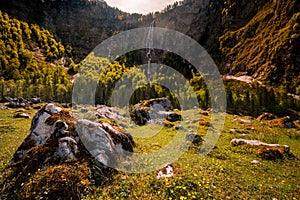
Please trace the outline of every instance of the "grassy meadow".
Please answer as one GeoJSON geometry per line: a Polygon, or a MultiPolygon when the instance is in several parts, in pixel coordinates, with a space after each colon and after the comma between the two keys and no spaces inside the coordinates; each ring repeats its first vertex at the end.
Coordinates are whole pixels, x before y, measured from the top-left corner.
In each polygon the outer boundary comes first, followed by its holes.
{"type": "MultiPolygon", "coordinates": [[[[198,155],[202,145],[191,145],[188,150],[173,163],[175,170],[175,176],[170,178],[156,179],[157,171],[142,173],[130,173],[120,172],[116,173],[109,179],[100,184],[96,184],[97,175],[91,175],[90,180],[92,184],[88,186],[86,194],[82,194],[81,199],[204,199],[300,199],[300,127],[293,129],[286,129],[271,125],[266,121],[261,121],[248,116],[237,116],[226,114],[226,120],[218,142],[211,152],[204,159],[198,155]],[[234,138],[257,139],[269,143],[276,143],[290,145],[291,154],[285,155],[283,159],[266,160],[256,154],[257,149],[245,146],[232,147],[229,142],[234,138]],[[238,117],[251,120],[252,124],[244,124],[233,120],[238,117]],[[262,163],[256,166],[250,163],[255,159],[262,163]],[[233,133],[232,129],[238,130],[233,133]]],[[[18,147],[29,133],[31,119],[16,119],[12,117],[17,109],[0,110],[0,167],[1,187],[11,158],[18,147]]],[[[153,133],[152,137],[146,138],[133,137],[136,142],[135,152],[145,153],[154,152],[168,144],[177,133],[173,123],[161,127],[157,135],[153,133]]],[[[204,136],[206,133],[207,125],[210,120],[210,116],[201,115],[198,110],[190,110],[188,114],[197,118],[201,118],[201,122],[185,121],[181,123],[185,129],[180,132],[185,133],[192,129],[198,129],[198,134],[204,136]]],[[[133,129],[128,127],[129,132],[135,130],[134,136],[140,132],[144,135],[158,127],[148,125],[133,129]]],[[[32,117],[37,110],[24,110],[32,117]]]]}

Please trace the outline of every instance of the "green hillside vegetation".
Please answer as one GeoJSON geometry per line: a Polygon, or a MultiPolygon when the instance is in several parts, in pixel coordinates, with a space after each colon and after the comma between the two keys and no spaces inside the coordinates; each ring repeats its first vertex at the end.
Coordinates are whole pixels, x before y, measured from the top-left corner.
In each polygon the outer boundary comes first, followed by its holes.
{"type": "MultiPolygon", "coordinates": [[[[65,49],[61,43],[56,41],[54,36],[49,30],[42,28],[37,25],[24,22],[11,17],[7,14],[0,11],[0,33],[1,37],[0,44],[0,93],[1,97],[5,96],[16,97],[23,97],[27,98],[32,97],[40,97],[44,100],[51,100],[66,101],[69,97],[69,93],[71,86],[70,77],[68,74],[66,69],[58,61],[73,50],[69,47],[65,49]]],[[[71,59],[69,59],[67,64],[75,65],[74,64],[71,59]]]]}
{"type": "MultiPolygon", "coordinates": [[[[94,94],[89,85],[96,84],[97,86],[95,97],[96,104],[101,104],[112,105],[122,107],[138,103],[142,100],[163,97],[167,97],[172,103],[175,108],[180,108],[178,100],[180,99],[182,104],[189,105],[194,94],[198,101],[199,107],[203,109],[211,108],[211,98],[204,79],[201,75],[194,73],[194,69],[189,69],[188,64],[184,60],[177,56],[171,56],[167,55],[164,59],[164,63],[173,68],[167,67],[162,64],[157,66],[151,65],[153,69],[151,84],[149,84],[146,76],[147,72],[147,67],[141,67],[137,63],[133,64],[132,55],[127,57],[117,58],[111,62],[109,59],[96,57],[94,54],[90,54],[87,58],[78,65],[80,69],[79,74],[81,75],[75,80],[76,94],[73,94],[73,102],[80,103],[90,102],[91,95],[81,95],[84,94],[94,94]],[[174,91],[164,86],[171,86],[177,89],[174,91]],[[119,95],[117,99],[111,96],[116,94],[119,95]],[[177,71],[181,73],[174,73],[177,71]]],[[[264,112],[270,112],[280,116],[288,115],[297,117],[300,106],[300,101],[288,95],[285,89],[276,89],[254,82],[250,84],[234,80],[224,80],[227,100],[227,108],[228,112],[236,114],[257,116],[264,112]]],[[[185,109],[194,107],[192,106],[185,109]]]]}

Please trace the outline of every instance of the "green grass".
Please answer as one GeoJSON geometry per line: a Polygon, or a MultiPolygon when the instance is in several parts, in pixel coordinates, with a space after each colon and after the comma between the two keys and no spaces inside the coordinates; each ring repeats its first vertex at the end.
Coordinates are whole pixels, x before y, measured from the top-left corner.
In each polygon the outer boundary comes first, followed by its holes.
{"type": "MultiPolygon", "coordinates": [[[[93,185],[89,187],[90,194],[81,198],[85,199],[270,199],[274,198],[281,199],[300,199],[300,160],[300,150],[299,139],[297,136],[299,129],[285,129],[277,127],[269,127],[252,118],[253,125],[244,125],[237,122],[233,122],[234,115],[226,115],[226,121],[223,130],[215,148],[205,158],[200,158],[199,153],[201,146],[190,146],[186,152],[182,155],[173,163],[176,172],[174,177],[165,179],[156,179],[157,171],[142,173],[130,173],[120,172],[115,174],[110,181],[103,185],[93,185]],[[291,146],[291,153],[296,157],[287,157],[282,160],[270,161],[261,159],[253,149],[244,147],[231,147],[229,141],[234,138],[257,139],[267,142],[277,142],[281,144],[285,144],[291,146]],[[232,127],[242,131],[248,135],[244,136],[239,133],[230,133],[232,127]],[[253,160],[259,160],[263,164],[258,166],[249,164],[253,160]],[[255,130],[250,130],[252,126],[255,130]]],[[[3,173],[3,169],[8,166],[9,161],[17,148],[28,134],[31,120],[25,119],[13,119],[12,116],[15,110],[0,110],[0,115],[1,123],[0,127],[1,149],[1,173],[3,173]]],[[[158,151],[168,145],[172,139],[177,135],[181,137],[190,129],[194,129],[199,126],[195,123],[182,124],[186,130],[177,132],[174,127],[170,128],[153,126],[142,126],[128,131],[134,131],[135,140],[137,144],[134,151],[141,153],[149,153],[158,151]],[[139,132],[141,132],[141,137],[137,137],[139,132]],[[148,131],[151,137],[146,137],[148,131]],[[156,129],[158,134],[153,134],[156,129]]],[[[189,114],[190,118],[203,118],[204,121],[209,121],[210,117],[198,115],[194,109],[189,114]]],[[[207,126],[200,126],[198,131],[200,135],[205,136],[207,126]]],[[[166,155],[174,153],[176,156],[176,148],[180,148],[180,143],[177,147],[175,143],[175,148],[163,153],[166,155]]],[[[145,161],[145,163],[158,162],[157,160],[145,161]]],[[[242,117],[244,118],[251,119],[251,117],[242,117]]],[[[163,160],[164,155],[161,156],[163,160]]]]}
{"type": "MultiPolygon", "coordinates": [[[[3,171],[8,165],[10,160],[15,152],[19,146],[29,134],[30,131],[31,119],[21,119],[13,118],[14,113],[18,110],[21,110],[19,109],[11,109],[7,110],[0,110],[0,150],[1,148],[0,155],[0,171],[3,171]]],[[[24,110],[24,112],[28,114],[32,117],[36,111],[32,110],[24,110]]]]}

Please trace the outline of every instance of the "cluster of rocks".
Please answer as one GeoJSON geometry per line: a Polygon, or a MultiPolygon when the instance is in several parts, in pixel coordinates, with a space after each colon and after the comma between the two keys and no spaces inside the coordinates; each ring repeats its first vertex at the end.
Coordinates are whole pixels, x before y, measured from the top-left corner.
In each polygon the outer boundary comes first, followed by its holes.
{"type": "Polygon", "coordinates": [[[97,118],[107,118],[117,120],[115,119],[120,120],[124,120],[124,116],[123,116],[117,111],[112,108],[105,105],[98,105],[96,110],[96,114],[95,114],[97,118]]]}
{"type": "Polygon", "coordinates": [[[3,97],[0,102],[2,103],[6,103],[8,104],[4,104],[9,108],[27,108],[34,104],[42,103],[42,100],[39,98],[32,98],[28,100],[27,100],[23,98],[17,98],[3,97]]]}
{"type": "Polygon", "coordinates": [[[170,101],[166,98],[158,98],[156,99],[144,100],[144,101],[131,107],[130,110],[130,116],[133,122],[138,125],[144,125],[150,122],[153,122],[166,120],[172,122],[180,121],[182,120],[182,116],[178,113],[173,111],[173,107],[170,101]]]}
{"type": "MultiPolygon", "coordinates": [[[[49,103],[39,110],[33,118],[29,135],[16,151],[11,161],[11,165],[16,181],[9,183],[6,192],[8,196],[13,194],[15,198],[24,197],[24,192],[30,190],[29,194],[35,194],[44,191],[39,191],[39,187],[46,187],[49,181],[55,181],[59,184],[60,180],[51,180],[57,174],[52,174],[58,167],[66,170],[75,171],[78,167],[87,173],[93,169],[100,170],[100,174],[105,175],[105,171],[111,171],[118,163],[123,158],[130,155],[133,150],[134,143],[133,139],[129,133],[122,130],[122,128],[107,122],[101,122],[97,123],[87,120],[83,120],[75,121],[71,112],[55,104],[49,103]],[[38,188],[32,188],[30,184],[33,178],[39,180],[40,173],[45,177],[49,177],[44,182],[40,182],[38,188]],[[22,191],[19,194],[13,193],[15,190],[22,191]]],[[[74,198],[74,196],[59,196],[63,186],[55,189],[47,194],[41,193],[41,197],[49,198],[52,194],[58,198],[74,198]]],[[[84,189],[82,178],[70,174],[74,180],[69,180],[75,182],[76,187],[84,189]]]]}

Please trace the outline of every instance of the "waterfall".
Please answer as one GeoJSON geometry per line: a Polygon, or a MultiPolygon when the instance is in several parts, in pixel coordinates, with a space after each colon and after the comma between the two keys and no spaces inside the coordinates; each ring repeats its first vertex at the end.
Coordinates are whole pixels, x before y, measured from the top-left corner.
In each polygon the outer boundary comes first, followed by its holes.
{"type": "Polygon", "coordinates": [[[147,35],[146,42],[146,47],[148,51],[147,54],[148,61],[147,76],[148,82],[150,85],[152,76],[151,69],[151,64],[152,54],[154,53],[153,44],[153,37],[154,25],[155,21],[152,21],[150,25],[150,27],[147,35]]]}

